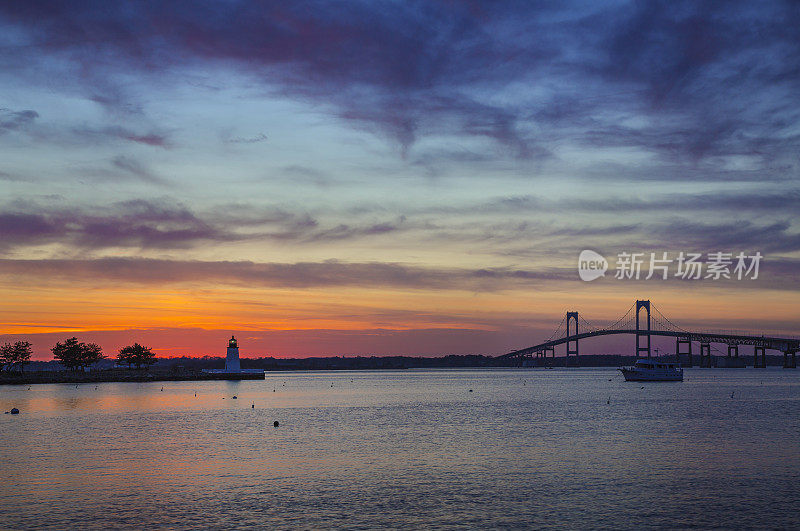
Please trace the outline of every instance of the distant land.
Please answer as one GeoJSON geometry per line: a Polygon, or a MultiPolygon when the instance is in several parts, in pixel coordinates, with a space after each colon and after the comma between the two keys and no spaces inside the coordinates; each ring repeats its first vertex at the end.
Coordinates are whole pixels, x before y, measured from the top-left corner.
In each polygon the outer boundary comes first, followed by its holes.
{"type": "MultiPolygon", "coordinates": [[[[225,357],[185,357],[159,358],[155,364],[148,369],[126,369],[117,367],[112,360],[104,360],[86,372],[65,370],[57,361],[32,361],[26,367],[24,372],[0,372],[0,384],[67,383],[86,383],[91,382],[197,380],[212,379],[203,369],[218,369],[225,365],[225,357]]],[[[391,370],[437,368],[455,368],[520,367],[520,361],[481,355],[448,355],[443,357],[373,356],[290,358],[241,358],[242,369],[263,369],[268,372],[275,371],[360,370],[391,370]]],[[[634,364],[635,356],[611,355],[581,355],[580,367],[617,367],[634,364]]],[[[545,362],[541,361],[531,367],[565,367],[566,357],[556,357],[545,362]]],[[[781,366],[783,362],[782,356],[767,356],[767,365],[781,366]]],[[[657,360],[674,361],[674,356],[653,356],[657,360]]],[[[742,360],[752,366],[752,356],[741,356],[742,360]]],[[[570,368],[574,362],[574,358],[570,358],[570,368]]]]}

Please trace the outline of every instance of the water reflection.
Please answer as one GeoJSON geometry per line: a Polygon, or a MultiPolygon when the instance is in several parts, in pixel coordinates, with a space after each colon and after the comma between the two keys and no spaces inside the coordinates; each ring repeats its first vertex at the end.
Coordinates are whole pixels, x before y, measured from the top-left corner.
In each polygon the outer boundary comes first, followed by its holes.
{"type": "Polygon", "coordinates": [[[205,527],[412,527],[429,526],[502,527],[562,525],[566,527],[718,526],[791,527],[798,522],[792,508],[800,499],[794,486],[800,469],[798,405],[800,384],[797,371],[689,370],[684,383],[630,385],[608,370],[468,370],[307,373],[270,373],[265,381],[113,383],[0,388],[0,405],[21,408],[21,416],[2,416],[5,455],[0,474],[0,521],[11,527],[142,527],[146,526],[205,527]]]}

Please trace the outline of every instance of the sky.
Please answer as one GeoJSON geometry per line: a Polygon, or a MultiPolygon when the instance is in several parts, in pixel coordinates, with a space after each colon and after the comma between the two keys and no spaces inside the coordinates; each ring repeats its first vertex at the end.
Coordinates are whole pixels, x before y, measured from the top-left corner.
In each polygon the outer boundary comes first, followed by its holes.
{"type": "MultiPolygon", "coordinates": [[[[636,299],[648,299],[682,328],[800,335],[800,104],[800,5],[795,2],[644,2],[482,2],[432,1],[268,2],[120,2],[77,1],[2,2],[0,14],[0,341],[26,339],[34,343],[35,359],[50,359],[54,342],[72,336],[99,342],[108,354],[135,341],[151,345],[160,356],[223,355],[227,336],[238,334],[242,356],[501,354],[548,338],[569,309],[597,327],[617,320],[636,299]],[[667,277],[645,278],[651,253],[674,259],[682,252],[700,254],[707,267],[710,253],[732,253],[731,278],[680,279],[674,262],[667,277]],[[608,272],[594,281],[582,281],[578,274],[578,255],[587,248],[608,259],[608,272]],[[616,278],[622,253],[643,253],[643,278],[616,278]],[[737,255],[760,256],[758,275],[738,279],[733,272],[737,255]]],[[[581,352],[630,353],[633,338],[616,343],[584,341],[581,352]]]]}

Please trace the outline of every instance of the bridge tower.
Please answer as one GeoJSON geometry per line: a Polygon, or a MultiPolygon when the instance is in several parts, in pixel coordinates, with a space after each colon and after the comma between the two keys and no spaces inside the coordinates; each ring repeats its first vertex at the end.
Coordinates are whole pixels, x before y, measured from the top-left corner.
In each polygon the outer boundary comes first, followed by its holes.
{"type": "Polygon", "coordinates": [[[570,341],[569,337],[578,334],[578,311],[566,312],[566,334],[567,338],[566,347],[566,352],[565,367],[569,365],[569,359],[571,354],[575,354],[575,366],[579,366],[579,347],[577,339],[570,341]],[[574,334],[570,334],[571,324],[574,320],[574,334]],[[574,343],[574,349],[572,346],[574,343]]]}
{"type": "Polygon", "coordinates": [[[691,337],[676,337],[676,359],[679,364],[681,361],[681,356],[685,354],[687,355],[687,367],[693,367],[692,348],[692,344],[691,337]],[[688,347],[686,352],[681,351],[681,345],[685,345],[688,347]]]}
{"type": "Polygon", "coordinates": [[[636,300],[636,358],[639,359],[641,352],[646,352],[649,359],[651,356],[651,337],[650,333],[651,329],[651,325],[650,300],[636,300]],[[643,329],[642,324],[640,321],[640,310],[646,310],[646,329],[643,329]],[[646,338],[646,346],[642,346],[643,342],[642,338],[646,338]]]}

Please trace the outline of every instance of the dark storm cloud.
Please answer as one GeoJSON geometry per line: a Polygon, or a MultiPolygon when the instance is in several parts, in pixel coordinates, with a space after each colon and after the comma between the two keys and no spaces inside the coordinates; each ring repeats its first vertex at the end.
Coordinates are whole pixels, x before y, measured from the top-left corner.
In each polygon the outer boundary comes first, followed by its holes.
{"type": "MultiPolygon", "coordinates": [[[[597,148],[634,147],[652,152],[666,162],[689,166],[717,157],[746,156],[767,172],[762,178],[797,171],[797,123],[800,111],[794,102],[800,89],[800,8],[793,2],[729,2],[723,6],[692,2],[646,2],[614,5],[506,2],[354,2],[342,4],[311,2],[184,2],[150,3],[85,1],[69,2],[7,2],[0,7],[0,20],[25,31],[29,41],[9,63],[36,60],[36,54],[51,54],[72,62],[92,86],[91,96],[111,105],[120,94],[112,89],[106,99],[95,90],[120,68],[155,74],[194,64],[231,64],[263,80],[269,91],[328,105],[342,119],[395,140],[405,154],[422,135],[453,134],[491,139],[517,158],[549,158],[553,147],[569,139],[597,148]]],[[[158,136],[142,136],[137,141],[162,145],[158,136]]]]}

